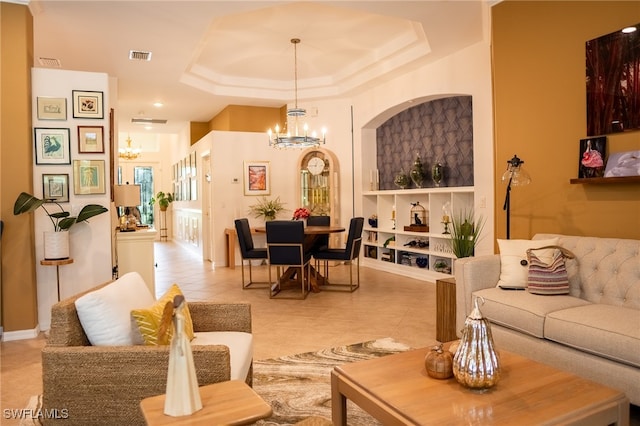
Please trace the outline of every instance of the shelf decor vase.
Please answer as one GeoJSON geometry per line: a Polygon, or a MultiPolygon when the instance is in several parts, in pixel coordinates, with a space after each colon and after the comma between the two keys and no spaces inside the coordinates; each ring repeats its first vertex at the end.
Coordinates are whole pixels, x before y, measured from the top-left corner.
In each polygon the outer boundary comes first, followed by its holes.
{"type": "Polygon", "coordinates": [[[412,168],[410,174],[411,179],[417,188],[422,188],[422,184],[424,179],[424,175],[423,166],[419,154],[415,160],[412,168]]]}
{"type": "Polygon", "coordinates": [[[497,384],[500,378],[500,365],[499,358],[494,345],[489,322],[480,312],[478,304],[479,296],[474,299],[474,308],[465,321],[460,343],[453,360],[453,373],[457,381],[464,386],[473,389],[485,390],[497,384]]]}
{"type": "Polygon", "coordinates": [[[409,182],[409,178],[402,168],[400,172],[395,176],[394,181],[395,185],[396,185],[402,189],[406,189],[409,185],[410,181],[409,182]]]}
{"type": "Polygon", "coordinates": [[[441,163],[437,162],[433,165],[432,170],[432,179],[436,187],[439,187],[441,182],[443,178],[444,167],[441,163]]]}

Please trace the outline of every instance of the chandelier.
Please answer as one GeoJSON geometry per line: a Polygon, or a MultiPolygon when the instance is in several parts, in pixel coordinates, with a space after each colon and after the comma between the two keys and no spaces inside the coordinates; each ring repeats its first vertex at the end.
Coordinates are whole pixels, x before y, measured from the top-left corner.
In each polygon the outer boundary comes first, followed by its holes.
{"type": "Polygon", "coordinates": [[[132,160],[138,158],[141,154],[141,149],[137,148],[135,149],[130,146],[132,142],[129,136],[128,136],[126,141],[127,143],[127,147],[125,148],[119,148],[119,158],[128,160],[132,160]]]}
{"type": "Polygon", "coordinates": [[[301,42],[297,37],[290,40],[294,47],[294,59],[295,107],[287,110],[287,116],[291,118],[291,125],[287,127],[293,127],[293,135],[289,129],[282,129],[287,133],[281,133],[279,125],[275,125],[275,133],[270,128],[268,131],[269,145],[276,148],[299,148],[316,147],[321,144],[325,144],[325,131],[324,127],[320,138],[315,131],[309,132],[308,124],[304,123],[302,129],[302,135],[299,131],[299,120],[306,116],[306,110],[298,107],[297,56],[297,45],[301,42]]]}

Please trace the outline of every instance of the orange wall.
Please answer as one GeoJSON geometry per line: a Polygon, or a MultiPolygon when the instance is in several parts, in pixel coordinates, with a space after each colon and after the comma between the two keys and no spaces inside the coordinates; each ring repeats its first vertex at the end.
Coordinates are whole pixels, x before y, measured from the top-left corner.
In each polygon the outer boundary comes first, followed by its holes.
{"type": "Polygon", "coordinates": [[[1,77],[0,122],[2,123],[0,133],[0,212],[5,225],[2,243],[2,323],[5,332],[34,329],[38,325],[37,310],[34,243],[33,226],[33,215],[13,216],[13,204],[21,191],[31,192],[33,162],[31,126],[31,69],[33,65],[33,43],[32,18],[27,6],[0,2],[1,67],[0,72],[1,77]]]}
{"type": "Polygon", "coordinates": [[[210,130],[234,131],[253,132],[266,132],[270,127],[272,128],[279,123],[281,128],[286,120],[286,106],[282,108],[257,107],[237,105],[229,105],[210,121],[210,130]]]}
{"type": "MultiPolygon", "coordinates": [[[[506,162],[516,154],[525,161],[524,167],[532,177],[531,185],[512,188],[511,238],[528,238],[540,232],[640,239],[640,184],[588,185],[570,185],[569,180],[578,176],[579,140],[586,137],[585,41],[640,22],[640,3],[628,1],[566,1],[506,1],[492,7],[492,30],[496,179],[496,238],[506,238],[506,221],[503,206],[506,187],[500,183],[500,177],[506,169],[506,162]]],[[[640,149],[640,130],[618,134],[607,135],[609,152],[615,152],[640,149]]]]}

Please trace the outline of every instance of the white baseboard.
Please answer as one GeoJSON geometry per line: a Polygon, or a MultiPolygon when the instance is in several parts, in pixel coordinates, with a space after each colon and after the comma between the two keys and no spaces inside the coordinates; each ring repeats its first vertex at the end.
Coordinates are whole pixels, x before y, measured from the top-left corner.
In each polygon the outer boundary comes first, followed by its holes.
{"type": "Polygon", "coordinates": [[[29,330],[7,331],[3,332],[2,337],[2,341],[10,341],[30,339],[38,337],[40,330],[39,326],[36,326],[36,328],[29,330]]]}

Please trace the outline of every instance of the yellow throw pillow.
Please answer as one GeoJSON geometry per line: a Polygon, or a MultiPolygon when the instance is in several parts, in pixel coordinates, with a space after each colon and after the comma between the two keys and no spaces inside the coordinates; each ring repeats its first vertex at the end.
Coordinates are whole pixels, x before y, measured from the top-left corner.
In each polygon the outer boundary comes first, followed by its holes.
{"type": "MultiPolygon", "coordinates": [[[[167,292],[150,307],[146,308],[135,309],[131,311],[131,315],[137,326],[145,345],[164,345],[169,344],[173,335],[173,325],[171,321],[173,314],[173,301],[175,296],[183,294],[177,284],[173,284],[167,292]]],[[[194,337],[192,320],[187,305],[184,309],[185,323],[185,333],[191,341],[194,337]]]]}

